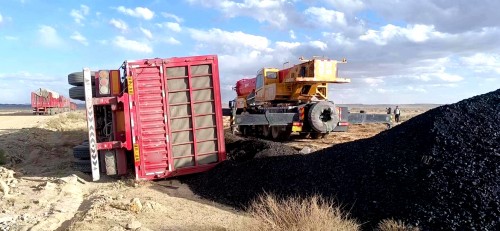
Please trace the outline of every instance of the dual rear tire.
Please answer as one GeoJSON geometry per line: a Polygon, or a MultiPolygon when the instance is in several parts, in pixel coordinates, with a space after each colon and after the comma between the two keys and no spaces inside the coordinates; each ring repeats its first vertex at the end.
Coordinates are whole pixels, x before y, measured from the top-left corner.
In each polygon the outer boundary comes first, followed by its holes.
{"type": "MultiPolygon", "coordinates": [[[[75,86],[71,88],[69,90],[69,97],[72,99],[80,100],[85,101],[85,94],[84,83],[83,72],[73,72],[75,73],[68,74],[68,82],[69,84],[75,86]]],[[[92,88],[92,95],[95,96],[96,94],[95,87],[95,72],[93,71],[91,72],[92,88]]]]}

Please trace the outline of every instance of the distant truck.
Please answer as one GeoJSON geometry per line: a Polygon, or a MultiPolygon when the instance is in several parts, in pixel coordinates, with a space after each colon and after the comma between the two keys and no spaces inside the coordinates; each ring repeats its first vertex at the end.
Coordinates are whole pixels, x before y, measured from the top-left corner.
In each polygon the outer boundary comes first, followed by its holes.
{"type": "Polygon", "coordinates": [[[76,104],[72,105],[69,98],[64,97],[56,92],[44,88],[40,88],[35,91],[31,93],[31,103],[33,114],[38,115],[47,114],[52,115],[69,111],[76,110],[76,104]]]}
{"type": "Polygon", "coordinates": [[[68,91],[71,98],[85,101],[88,127],[88,140],[73,148],[75,158],[74,167],[84,172],[91,172],[94,181],[99,180],[101,173],[108,175],[117,175],[134,174],[136,179],[151,180],[201,172],[208,170],[226,159],[219,78],[218,59],[215,55],[147,59],[125,61],[117,70],[101,70],[93,72],[86,68],[82,71],[68,74],[68,83],[74,86],[68,91]]]}

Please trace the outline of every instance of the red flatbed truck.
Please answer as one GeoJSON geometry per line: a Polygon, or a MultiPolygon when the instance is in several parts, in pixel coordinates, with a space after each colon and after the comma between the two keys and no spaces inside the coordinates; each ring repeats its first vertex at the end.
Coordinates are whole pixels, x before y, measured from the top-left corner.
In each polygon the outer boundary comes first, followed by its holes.
{"type": "Polygon", "coordinates": [[[71,110],[70,100],[67,98],[55,92],[44,88],[40,88],[35,91],[31,93],[31,102],[32,110],[33,114],[37,115],[46,114],[52,115],[69,111],[71,110]]]}
{"type": "Polygon", "coordinates": [[[136,179],[144,179],[151,180],[201,172],[208,170],[226,159],[217,55],[212,55],[187,57],[144,59],[124,62],[119,70],[103,70],[92,72],[87,68],[68,75],[68,82],[76,87],[70,88],[70,98],[85,100],[88,128],[88,141],[74,148],[74,154],[77,159],[74,163],[75,168],[92,173],[93,180],[99,180],[101,172],[107,175],[123,175],[133,173],[136,179]]]}

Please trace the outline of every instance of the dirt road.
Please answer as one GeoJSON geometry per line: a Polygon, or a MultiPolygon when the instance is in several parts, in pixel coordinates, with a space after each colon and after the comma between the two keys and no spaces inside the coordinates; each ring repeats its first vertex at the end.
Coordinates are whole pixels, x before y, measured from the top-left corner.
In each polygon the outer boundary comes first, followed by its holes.
{"type": "Polygon", "coordinates": [[[17,130],[19,129],[35,127],[44,123],[47,119],[52,118],[48,116],[21,115],[0,114],[0,133],[4,132],[8,132],[10,130],[17,130]]]}
{"type": "Polygon", "coordinates": [[[84,114],[80,112],[51,116],[9,116],[4,114],[0,116],[0,147],[5,153],[7,164],[0,167],[0,230],[163,230],[230,230],[239,229],[251,219],[240,212],[199,198],[189,191],[188,187],[174,180],[155,182],[137,182],[125,178],[106,178],[101,182],[91,182],[89,176],[73,170],[70,165],[73,158],[71,148],[85,139],[85,130],[84,114]]]}

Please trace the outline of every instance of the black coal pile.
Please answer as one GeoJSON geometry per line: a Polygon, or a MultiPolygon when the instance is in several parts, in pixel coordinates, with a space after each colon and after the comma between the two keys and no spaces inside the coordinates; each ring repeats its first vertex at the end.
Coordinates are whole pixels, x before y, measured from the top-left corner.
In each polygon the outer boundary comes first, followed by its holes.
{"type": "MultiPolygon", "coordinates": [[[[306,196],[316,194],[335,200],[368,228],[373,227],[382,219],[391,218],[401,220],[409,224],[416,225],[425,230],[500,230],[500,89],[493,92],[468,99],[457,103],[436,108],[418,116],[402,124],[368,139],[336,145],[324,150],[307,155],[279,156],[238,161],[225,161],[209,172],[186,179],[192,190],[203,197],[243,209],[257,196],[264,192],[273,193],[282,196],[306,196]]],[[[252,149],[251,145],[244,148],[252,149]]]]}
{"type": "Polygon", "coordinates": [[[253,138],[242,138],[234,135],[228,131],[226,131],[225,136],[227,155],[228,160],[236,161],[240,162],[256,158],[260,158],[274,156],[282,156],[299,154],[299,151],[293,148],[292,147],[266,140],[259,139],[253,138]]]}

